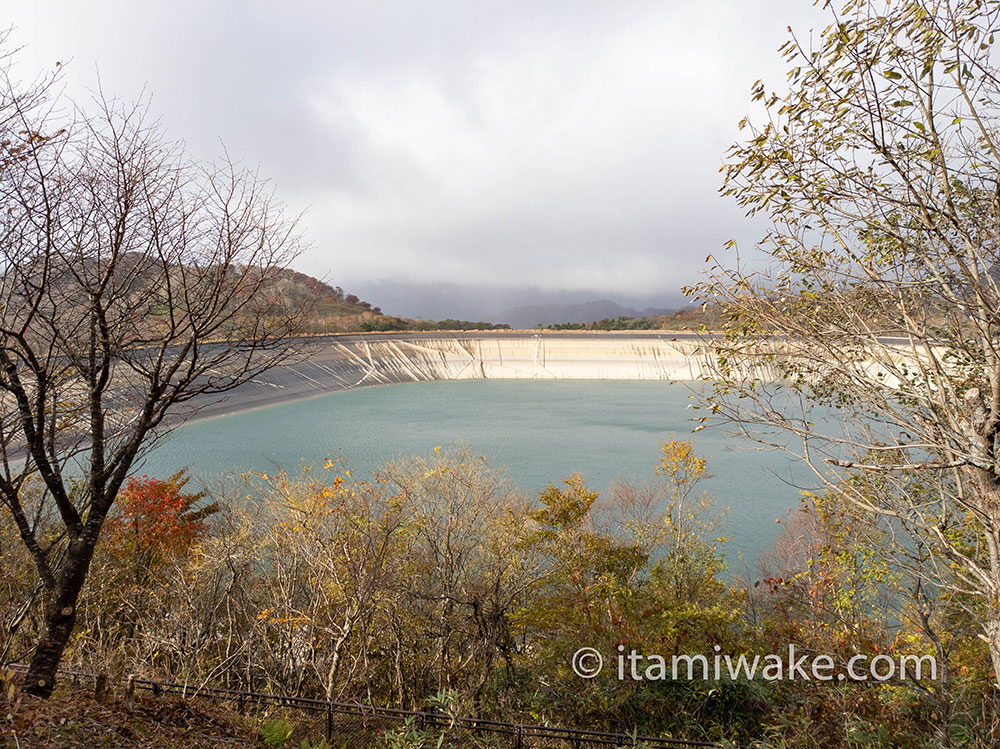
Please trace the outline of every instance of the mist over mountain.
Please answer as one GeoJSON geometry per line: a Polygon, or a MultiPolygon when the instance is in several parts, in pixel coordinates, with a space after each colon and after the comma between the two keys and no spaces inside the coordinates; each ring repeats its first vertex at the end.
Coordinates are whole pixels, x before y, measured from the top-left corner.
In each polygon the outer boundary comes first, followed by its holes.
{"type": "Polygon", "coordinates": [[[534,328],[539,325],[549,325],[565,323],[587,323],[611,318],[626,317],[632,318],[673,314],[678,308],[665,308],[647,307],[641,310],[623,306],[611,300],[603,299],[577,304],[544,304],[524,305],[499,313],[496,321],[510,324],[513,328],[522,329],[534,328]]]}
{"type": "Polygon", "coordinates": [[[539,324],[553,324],[563,322],[586,322],[622,315],[630,317],[669,313],[688,306],[688,300],[675,288],[656,295],[629,294],[607,289],[545,289],[534,286],[515,287],[442,283],[423,284],[400,281],[367,281],[351,279],[344,283],[361,297],[379,305],[387,314],[435,320],[448,318],[508,323],[516,327],[534,327],[539,324]]]}

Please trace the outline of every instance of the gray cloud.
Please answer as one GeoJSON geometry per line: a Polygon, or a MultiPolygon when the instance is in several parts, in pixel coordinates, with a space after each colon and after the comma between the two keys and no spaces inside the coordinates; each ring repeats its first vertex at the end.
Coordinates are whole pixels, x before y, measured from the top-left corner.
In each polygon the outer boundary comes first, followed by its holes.
{"type": "Polygon", "coordinates": [[[803,30],[816,23],[817,11],[802,1],[751,3],[720,0],[681,2],[562,2],[528,3],[422,2],[146,3],[100,0],[72,5],[42,0],[12,5],[6,15],[24,49],[19,62],[24,74],[67,58],[66,87],[75,97],[94,83],[96,65],[106,90],[134,98],[146,87],[170,136],[184,139],[195,156],[211,157],[224,141],[229,152],[261,167],[293,210],[309,209],[304,222],[315,249],[300,261],[300,268],[349,287],[389,281],[584,290],[648,297],[670,295],[695,277],[706,256],[731,237],[752,244],[756,229],[717,193],[722,152],[738,135],[735,124],[748,108],[748,86],[760,76],[781,81],[781,66],[774,51],[789,23],[803,30]]]}

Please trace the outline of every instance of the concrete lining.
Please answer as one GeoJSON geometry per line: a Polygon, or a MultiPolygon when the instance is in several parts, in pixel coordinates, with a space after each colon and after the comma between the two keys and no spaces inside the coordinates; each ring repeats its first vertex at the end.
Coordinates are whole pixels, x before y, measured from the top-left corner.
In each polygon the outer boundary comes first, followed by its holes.
{"type": "Polygon", "coordinates": [[[669,331],[613,332],[591,331],[479,331],[475,332],[393,333],[351,334],[310,339],[308,353],[301,359],[278,367],[222,396],[198,402],[197,418],[216,416],[371,385],[426,381],[480,379],[528,379],[675,380],[696,380],[706,373],[712,353],[700,335],[669,331]]]}

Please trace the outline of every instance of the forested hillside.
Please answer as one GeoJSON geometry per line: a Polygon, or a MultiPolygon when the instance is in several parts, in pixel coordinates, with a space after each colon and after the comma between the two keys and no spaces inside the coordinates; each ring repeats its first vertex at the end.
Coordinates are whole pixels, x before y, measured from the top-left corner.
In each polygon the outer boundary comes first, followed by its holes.
{"type": "Polygon", "coordinates": [[[418,320],[383,314],[381,309],[338,286],[334,286],[303,273],[287,269],[280,272],[276,282],[287,302],[310,311],[302,322],[303,332],[310,334],[322,334],[344,332],[409,330],[487,330],[510,327],[503,324],[448,319],[439,321],[418,320]]]}

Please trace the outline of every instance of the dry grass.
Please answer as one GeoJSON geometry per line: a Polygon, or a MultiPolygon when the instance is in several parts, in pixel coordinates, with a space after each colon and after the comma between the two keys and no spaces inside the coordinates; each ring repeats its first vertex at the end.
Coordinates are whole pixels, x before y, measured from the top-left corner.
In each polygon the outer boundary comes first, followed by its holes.
{"type": "Polygon", "coordinates": [[[121,696],[100,703],[90,693],[66,689],[46,701],[20,696],[11,701],[0,696],[0,746],[39,749],[51,747],[123,747],[149,748],[188,747],[264,746],[255,727],[235,713],[213,704],[174,696],[153,697],[149,695],[121,696]]]}

